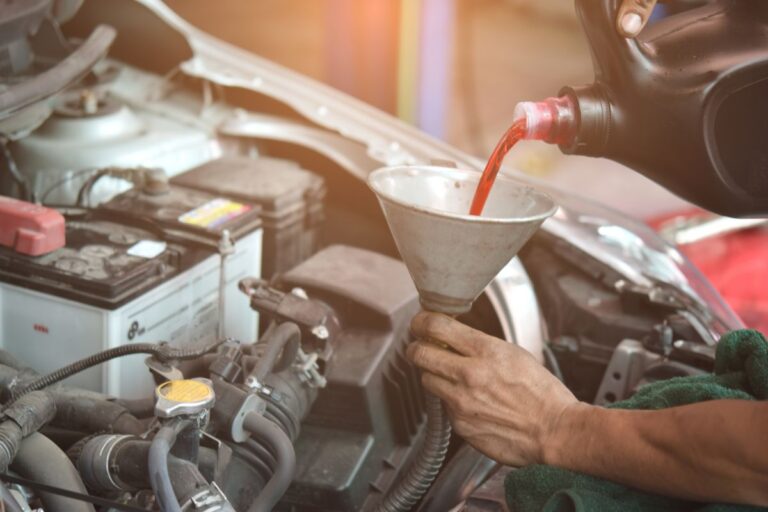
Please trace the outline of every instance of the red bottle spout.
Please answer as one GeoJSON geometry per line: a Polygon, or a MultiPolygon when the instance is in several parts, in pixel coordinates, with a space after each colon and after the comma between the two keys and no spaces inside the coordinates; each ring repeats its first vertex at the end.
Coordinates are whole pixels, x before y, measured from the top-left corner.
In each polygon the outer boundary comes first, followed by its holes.
{"type": "Polygon", "coordinates": [[[514,120],[524,118],[526,122],[526,131],[523,138],[527,140],[539,140],[549,143],[563,145],[570,145],[576,137],[577,131],[577,107],[573,99],[569,95],[559,97],[551,97],[537,102],[529,101],[521,102],[516,105],[513,115],[514,120]]]}

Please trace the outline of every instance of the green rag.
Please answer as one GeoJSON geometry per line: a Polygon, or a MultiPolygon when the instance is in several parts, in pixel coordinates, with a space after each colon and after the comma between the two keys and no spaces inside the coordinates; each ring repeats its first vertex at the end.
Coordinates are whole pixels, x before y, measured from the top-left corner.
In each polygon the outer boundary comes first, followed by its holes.
{"type": "MultiPolygon", "coordinates": [[[[727,504],[706,504],[681,500],[647,493],[606,480],[550,466],[533,465],[510,472],[505,481],[506,499],[511,512],[579,512],[594,511],[655,512],[660,511],[721,512],[741,512],[767,510],[767,508],[727,504]]],[[[714,374],[674,378],[645,386],[627,400],[611,405],[611,407],[627,409],[660,409],[704,401],[722,399],[767,400],[768,396],[768,343],[761,333],[753,330],[737,330],[722,337],[717,347],[714,374]]]]}

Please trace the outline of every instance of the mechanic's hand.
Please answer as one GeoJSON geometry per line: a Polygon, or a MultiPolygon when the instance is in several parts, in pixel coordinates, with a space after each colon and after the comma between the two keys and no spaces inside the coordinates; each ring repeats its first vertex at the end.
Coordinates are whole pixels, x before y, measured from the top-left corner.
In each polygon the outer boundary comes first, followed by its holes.
{"type": "Polygon", "coordinates": [[[582,406],[568,389],[524,349],[466,326],[447,316],[433,313],[418,313],[411,323],[412,333],[420,340],[410,344],[407,351],[408,357],[423,370],[422,381],[424,387],[444,401],[455,431],[478,450],[491,458],[508,465],[518,466],[544,462],[543,449],[565,411],[582,406]],[[439,347],[436,343],[445,344],[456,352],[439,347]]]}
{"type": "Polygon", "coordinates": [[[627,38],[633,38],[639,34],[646,24],[657,1],[658,0],[622,0],[621,4],[619,8],[616,23],[619,34],[627,38]]]}

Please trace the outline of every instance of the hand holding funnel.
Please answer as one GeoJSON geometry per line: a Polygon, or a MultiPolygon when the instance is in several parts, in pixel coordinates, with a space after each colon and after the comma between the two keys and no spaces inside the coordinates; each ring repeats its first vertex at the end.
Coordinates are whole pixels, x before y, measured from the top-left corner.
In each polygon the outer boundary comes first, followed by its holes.
{"type": "MultiPolygon", "coordinates": [[[[370,174],[368,183],[378,198],[401,256],[417,288],[423,309],[450,315],[458,315],[469,311],[475,299],[548,217],[554,213],[556,206],[548,196],[503,176],[498,177],[481,216],[467,215],[481,174],[477,172],[437,167],[406,166],[380,169],[370,174]]],[[[439,398],[426,393],[427,423],[424,443],[408,470],[382,499],[375,512],[402,512],[410,510],[422,497],[437,476],[446,454],[450,438],[451,427],[439,398]]]]}
{"type": "Polygon", "coordinates": [[[380,169],[370,174],[368,183],[378,198],[401,256],[419,292],[421,304],[427,310],[455,316],[468,312],[476,298],[505,265],[511,260],[545,220],[555,212],[556,206],[547,195],[504,176],[499,176],[490,195],[482,216],[470,216],[468,212],[480,176],[479,172],[438,167],[401,166],[380,169]]]}

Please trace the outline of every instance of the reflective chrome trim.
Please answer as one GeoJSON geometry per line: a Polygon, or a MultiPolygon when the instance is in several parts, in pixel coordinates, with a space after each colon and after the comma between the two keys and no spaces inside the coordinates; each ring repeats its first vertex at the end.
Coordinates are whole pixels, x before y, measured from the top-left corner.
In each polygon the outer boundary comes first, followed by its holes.
{"type": "Polygon", "coordinates": [[[546,328],[534,290],[530,279],[517,256],[509,262],[485,290],[488,297],[499,319],[505,339],[510,342],[515,343],[528,351],[540,362],[544,362],[543,348],[546,338],[546,328]]]}

